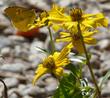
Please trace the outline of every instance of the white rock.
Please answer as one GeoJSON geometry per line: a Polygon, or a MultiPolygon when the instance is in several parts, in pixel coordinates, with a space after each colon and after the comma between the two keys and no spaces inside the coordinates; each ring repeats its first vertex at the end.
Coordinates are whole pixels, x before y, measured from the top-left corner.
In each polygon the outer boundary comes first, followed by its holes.
{"type": "Polygon", "coordinates": [[[0,48],[6,47],[7,46],[11,46],[12,45],[12,41],[8,38],[1,36],[0,37],[0,48]]]}
{"type": "Polygon", "coordinates": [[[99,49],[100,48],[101,49],[105,49],[109,47],[110,47],[110,40],[108,39],[104,39],[98,42],[99,49]]]}
{"type": "Polygon", "coordinates": [[[12,64],[5,64],[1,66],[0,65],[0,70],[5,71],[16,72],[20,73],[23,72],[24,69],[25,71],[26,65],[19,63],[14,63],[12,64]]]}
{"type": "Polygon", "coordinates": [[[31,85],[33,84],[28,84],[28,85],[20,87],[19,86],[18,92],[23,96],[29,95],[33,96],[37,96],[37,95],[41,94],[41,95],[45,93],[45,90],[38,87],[31,85]]]}
{"type": "Polygon", "coordinates": [[[37,6],[37,7],[42,9],[47,10],[49,9],[49,7],[45,1],[46,0],[27,0],[28,3],[32,5],[37,6]]]}
{"type": "Polygon", "coordinates": [[[3,82],[5,82],[7,87],[10,88],[18,86],[19,82],[16,78],[7,78],[3,80],[5,81],[3,82]]]}
{"type": "Polygon", "coordinates": [[[58,85],[56,79],[52,78],[47,78],[46,80],[47,86],[45,88],[48,93],[51,93],[56,90],[58,85]]]}
{"type": "Polygon", "coordinates": [[[103,61],[110,60],[110,52],[109,51],[105,51],[101,54],[100,59],[101,60],[103,61]]]}
{"type": "Polygon", "coordinates": [[[17,93],[13,93],[8,97],[11,98],[20,98],[15,94],[17,93]]]}
{"type": "Polygon", "coordinates": [[[37,66],[38,63],[44,58],[45,58],[46,55],[45,52],[41,51],[39,48],[45,49],[44,48],[44,43],[40,41],[37,40],[33,42],[30,47],[30,53],[29,60],[33,62],[34,63],[32,64],[37,66]]]}
{"type": "Polygon", "coordinates": [[[8,38],[13,41],[21,42],[25,42],[27,40],[23,37],[21,36],[11,35],[13,36],[9,36],[8,38]]]}
{"type": "Polygon", "coordinates": [[[1,55],[6,55],[10,54],[11,50],[9,47],[5,47],[1,49],[1,55]]]}
{"type": "Polygon", "coordinates": [[[32,97],[27,95],[22,98],[34,98],[32,97]]]}

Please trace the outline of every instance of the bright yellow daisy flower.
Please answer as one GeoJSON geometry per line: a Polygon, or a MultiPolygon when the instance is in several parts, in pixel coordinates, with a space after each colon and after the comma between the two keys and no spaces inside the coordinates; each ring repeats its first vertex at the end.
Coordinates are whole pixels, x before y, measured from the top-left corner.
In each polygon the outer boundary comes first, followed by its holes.
{"type": "Polygon", "coordinates": [[[43,75],[47,73],[51,73],[54,74],[58,79],[61,75],[62,76],[64,68],[63,70],[63,68],[64,66],[70,63],[70,62],[67,56],[69,53],[72,47],[72,45],[68,44],[70,45],[68,45],[61,50],[61,52],[54,52],[54,54],[53,55],[49,55],[48,57],[44,59],[42,64],[39,64],[37,70],[35,71],[35,75],[33,80],[33,84],[35,84],[36,81],[43,75]]]}
{"type": "MultiPolygon", "coordinates": [[[[69,33],[71,32],[60,32],[60,38],[55,41],[60,42],[67,42],[73,45],[74,48],[80,53],[84,53],[84,51],[81,40],[80,36],[77,34],[76,34],[73,32],[69,33]]],[[[96,29],[95,31],[91,31],[91,32],[86,29],[85,28],[85,32],[84,30],[82,34],[84,41],[84,43],[89,45],[93,45],[96,44],[96,39],[92,37],[95,33],[97,33],[96,29]]]]}
{"type": "Polygon", "coordinates": [[[78,21],[80,23],[80,27],[91,27],[95,28],[101,26],[107,27],[108,25],[108,21],[102,13],[92,14],[87,14],[83,12],[80,8],[75,8],[71,9],[69,15],[63,12],[65,11],[63,9],[65,8],[62,8],[57,5],[53,5],[52,9],[48,12],[49,14],[49,15],[48,19],[54,23],[57,23],[58,25],[63,27],[68,30],[72,28],[72,27],[77,28],[78,21]]]}

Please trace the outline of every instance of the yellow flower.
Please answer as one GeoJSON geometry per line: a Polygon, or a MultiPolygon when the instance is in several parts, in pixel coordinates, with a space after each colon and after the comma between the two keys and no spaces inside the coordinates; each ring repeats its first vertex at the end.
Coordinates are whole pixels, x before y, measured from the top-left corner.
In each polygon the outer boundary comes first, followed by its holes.
{"type": "Polygon", "coordinates": [[[46,26],[50,24],[49,19],[48,21],[48,16],[49,16],[47,12],[45,11],[43,11],[43,12],[39,14],[38,18],[36,19],[34,24],[30,26],[32,27],[30,28],[41,27],[46,26]]]}
{"type": "MultiPolygon", "coordinates": [[[[50,16],[54,14],[54,17],[57,17],[58,15],[56,11],[55,13],[55,9],[59,10],[59,11],[63,12],[64,9],[57,6],[58,5],[53,4],[53,9],[50,10],[52,11],[43,11],[43,12],[39,14],[38,18],[36,19],[34,25],[33,23],[32,28],[35,27],[39,27],[48,26],[52,26],[53,24],[50,18],[52,17],[50,16]]],[[[54,27],[58,27],[55,23],[54,26],[54,27]]]]}
{"type": "Polygon", "coordinates": [[[31,27],[31,28],[38,27],[48,26],[52,26],[52,27],[55,31],[60,29],[61,26],[59,26],[60,24],[58,23],[62,22],[59,20],[63,20],[67,18],[65,18],[65,15],[61,14],[64,12],[64,8],[62,8],[58,6],[55,4],[54,5],[53,3],[52,8],[51,10],[47,12],[48,11],[42,11],[44,12],[40,13],[38,17],[35,21],[35,22],[31,27]]]}
{"type": "Polygon", "coordinates": [[[53,55],[49,55],[48,57],[44,59],[42,64],[39,64],[37,70],[35,71],[35,75],[33,80],[33,84],[35,84],[36,81],[43,75],[47,73],[51,73],[54,74],[58,79],[61,75],[62,77],[63,71],[63,67],[71,62],[69,60],[67,57],[67,56],[69,53],[72,47],[72,45],[68,45],[62,49],[61,52],[54,52],[54,54],[53,55]]]}
{"type": "MultiPolygon", "coordinates": [[[[84,50],[82,44],[81,39],[79,35],[74,33],[75,32],[60,32],[60,38],[55,41],[60,42],[60,41],[64,42],[68,42],[73,45],[74,49],[75,47],[79,53],[84,53],[84,50]]],[[[84,43],[87,44],[91,45],[96,44],[96,39],[92,37],[97,31],[95,30],[96,31],[91,31],[91,32],[87,30],[87,28],[82,32],[83,40],[84,38],[84,43]]]]}
{"type": "Polygon", "coordinates": [[[66,12],[65,10],[66,8],[61,7],[55,4],[53,4],[52,7],[53,8],[49,11],[43,11],[36,20],[34,24],[33,24],[31,28],[36,27],[51,26],[52,26],[52,28],[56,31],[57,31],[61,28],[63,28],[69,30],[73,27],[76,28],[77,28],[78,21],[79,23],[80,21],[80,27],[90,27],[95,28],[101,26],[107,27],[108,25],[108,21],[102,13],[92,14],[87,14],[83,12],[80,8],[74,8],[70,10],[70,14],[68,11],[69,14],[65,13],[66,12]]]}
{"type": "Polygon", "coordinates": [[[77,28],[78,21],[80,23],[80,27],[90,27],[95,28],[101,26],[107,27],[108,23],[108,21],[104,16],[102,13],[92,14],[87,14],[83,12],[80,8],[75,8],[71,9],[69,14],[68,16],[65,12],[64,14],[63,8],[60,7],[56,5],[53,5],[52,9],[48,12],[49,14],[49,15],[48,19],[54,23],[57,23],[58,25],[63,27],[64,28],[68,30],[72,28],[72,27],[77,28]]]}

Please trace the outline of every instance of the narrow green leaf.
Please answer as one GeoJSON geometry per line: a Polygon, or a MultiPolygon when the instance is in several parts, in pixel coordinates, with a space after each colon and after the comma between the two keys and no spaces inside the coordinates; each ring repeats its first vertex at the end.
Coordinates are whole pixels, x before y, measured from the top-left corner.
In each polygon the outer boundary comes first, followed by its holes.
{"type": "Polygon", "coordinates": [[[68,93],[65,88],[63,84],[59,85],[61,86],[61,89],[64,96],[64,98],[70,98],[68,93]]]}
{"type": "Polygon", "coordinates": [[[102,88],[102,86],[107,80],[110,76],[110,69],[103,78],[100,84],[100,88],[102,88]]]}
{"type": "Polygon", "coordinates": [[[67,67],[70,71],[71,69],[71,71],[76,78],[80,78],[81,77],[81,73],[80,66],[76,66],[72,64],[68,64],[70,65],[67,65],[67,67]]]}
{"type": "Polygon", "coordinates": [[[44,53],[50,54],[51,53],[47,50],[39,47],[36,47],[37,50],[44,53]]]}

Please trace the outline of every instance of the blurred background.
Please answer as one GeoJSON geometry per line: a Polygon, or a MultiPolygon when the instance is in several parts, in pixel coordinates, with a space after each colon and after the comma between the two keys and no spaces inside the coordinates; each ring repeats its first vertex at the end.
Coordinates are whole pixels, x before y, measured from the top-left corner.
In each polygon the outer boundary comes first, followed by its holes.
{"type": "MultiPolygon", "coordinates": [[[[49,74],[46,75],[41,78],[38,82],[36,86],[32,86],[32,81],[34,74],[35,70],[43,57],[44,57],[44,54],[38,51],[37,51],[36,47],[44,48],[47,49],[49,48],[49,44],[48,31],[46,27],[40,29],[36,28],[27,32],[23,32],[19,31],[13,27],[9,19],[4,13],[4,9],[10,6],[16,6],[14,5],[20,6],[31,9],[35,9],[38,13],[43,11],[41,10],[49,10],[53,2],[61,6],[66,7],[76,7],[78,6],[88,13],[96,13],[100,12],[104,13],[107,18],[109,19],[110,13],[110,0],[0,0],[0,78],[4,80],[8,88],[8,90],[9,98],[51,98],[51,96],[55,90],[58,84],[56,79],[54,78],[49,74]]],[[[89,51],[92,53],[91,62],[93,66],[94,72],[98,81],[101,81],[102,78],[110,68],[110,34],[109,29],[110,31],[109,25],[108,28],[97,28],[101,31],[96,36],[96,37],[98,41],[97,45],[88,47],[89,51]]],[[[110,98],[110,80],[108,80],[105,84],[103,89],[102,92],[103,98],[110,98]]],[[[90,82],[90,84],[92,84],[90,74],[86,66],[83,70],[85,76],[90,82]]],[[[0,83],[0,98],[2,97],[3,89],[4,89],[2,83],[0,83]]],[[[61,50],[61,45],[57,43],[57,48],[61,50]]],[[[109,24],[110,26],[110,22],[109,20],[109,24]]]]}

